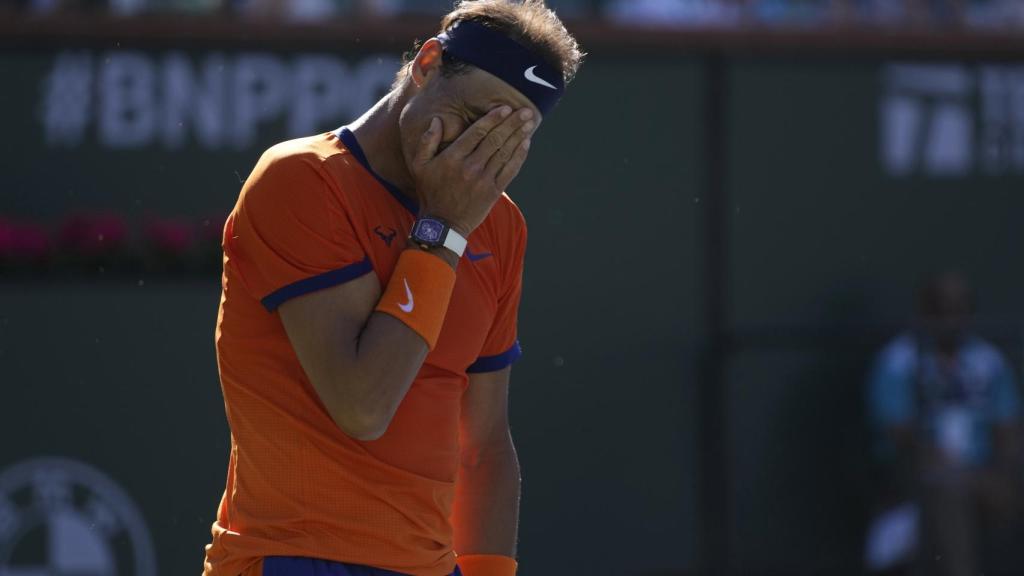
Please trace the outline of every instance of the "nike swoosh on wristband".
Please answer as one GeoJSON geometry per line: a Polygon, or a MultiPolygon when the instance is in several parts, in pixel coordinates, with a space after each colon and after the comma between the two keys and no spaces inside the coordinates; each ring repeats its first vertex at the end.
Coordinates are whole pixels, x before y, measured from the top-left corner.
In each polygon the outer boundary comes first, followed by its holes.
{"type": "Polygon", "coordinates": [[[537,66],[533,66],[525,70],[524,77],[529,81],[546,87],[555,90],[557,90],[556,86],[553,85],[536,75],[534,71],[537,66]]]}
{"type": "Polygon", "coordinates": [[[401,310],[406,313],[411,313],[414,308],[414,300],[413,295],[408,284],[407,279],[403,278],[403,280],[408,300],[408,302],[404,304],[400,303],[398,305],[401,310]]]}
{"type": "Polygon", "coordinates": [[[468,247],[465,252],[465,253],[469,260],[475,262],[491,256],[493,254],[489,252],[473,253],[468,247]]]}

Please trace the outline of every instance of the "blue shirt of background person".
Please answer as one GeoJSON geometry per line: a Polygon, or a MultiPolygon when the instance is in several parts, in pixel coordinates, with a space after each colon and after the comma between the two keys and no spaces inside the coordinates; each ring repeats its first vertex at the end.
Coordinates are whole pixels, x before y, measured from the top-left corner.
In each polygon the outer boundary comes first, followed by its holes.
{"type": "Polygon", "coordinates": [[[975,468],[993,463],[993,437],[998,429],[1012,428],[1020,416],[1021,404],[1011,367],[997,348],[969,331],[969,321],[973,308],[972,297],[965,281],[956,274],[948,274],[933,281],[919,292],[919,322],[916,328],[897,337],[879,353],[869,383],[869,408],[874,425],[880,431],[878,448],[885,459],[897,457],[899,450],[891,431],[903,430],[915,436],[917,443],[924,444],[948,466],[975,468]]]}
{"type": "MultiPolygon", "coordinates": [[[[1020,401],[1012,371],[1004,357],[993,345],[974,335],[968,335],[960,342],[951,358],[943,358],[928,341],[909,331],[897,337],[879,355],[871,380],[870,393],[872,413],[877,426],[884,429],[903,426],[917,428],[918,434],[940,449],[954,462],[969,466],[984,466],[992,461],[992,429],[1000,425],[1011,425],[1020,413],[1020,401]]],[[[888,456],[894,455],[895,448],[884,435],[880,449],[888,456]]]]}

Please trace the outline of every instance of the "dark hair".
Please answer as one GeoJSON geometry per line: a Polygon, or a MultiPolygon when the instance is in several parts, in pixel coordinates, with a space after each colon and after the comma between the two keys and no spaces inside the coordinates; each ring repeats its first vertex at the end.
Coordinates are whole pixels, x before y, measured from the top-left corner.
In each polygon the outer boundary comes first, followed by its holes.
{"type": "Polygon", "coordinates": [[[937,316],[946,312],[946,306],[950,303],[946,300],[951,297],[959,297],[964,299],[960,302],[966,306],[968,312],[973,313],[975,306],[975,296],[973,290],[965,276],[957,270],[947,270],[928,276],[919,286],[917,291],[918,309],[919,313],[925,316],[937,316]]]}
{"type": "MultiPolygon", "coordinates": [[[[543,0],[460,0],[452,11],[443,18],[438,33],[442,33],[456,23],[463,21],[475,21],[495,30],[518,42],[542,58],[550,66],[561,71],[566,85],[573,79],[585,55],[581,52],[575,39],[566,29],[556,14],[545,5],[543,0]]],[[[468,64],[445,52],[442,62],[442,74],[447,77],[464,72],[468,64]]],[[[395,80],[395,87],[399,86],[407,77],[413,60],[421,45],[417,40],[411,51],[405,54],[402,67],[395,80]]]]}

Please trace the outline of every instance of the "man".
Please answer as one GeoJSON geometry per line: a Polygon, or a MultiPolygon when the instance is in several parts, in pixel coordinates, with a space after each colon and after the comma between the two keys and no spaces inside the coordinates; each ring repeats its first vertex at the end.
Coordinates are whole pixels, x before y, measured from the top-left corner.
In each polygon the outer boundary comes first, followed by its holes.
{"type": "Polygon", "coordinates": [[[278,144],[265,153],[246,182],[225,227],[223,291],[216,338],[219,369],[232,441],[226,488],[206,551],[206,576],[331,574],[506,575],[514,574],[519,491],[518,462],[506,419],[510,364],[520,355],[516,325],[526,233],[521,213],[503,192],[525,161],[533,133],[561,95],[582,59],[575,41],[540,0],[463,0],[442,22],[442,34],[427,41],[399,73],[392,91],[354,123],[335,132],[278,144]]]}
{"type": "MultiPolygon", "coordinates": [[[[898,337],[881,352],[869,385],[869,408],[880,437],[880,450],[890,469],[886,496],[890,504],[909,498],[919,504],[924,552],[918,555],[921,573],[957,576],[981,572],[980,527],[998,528],[1000,519],[1012,520],[1020,468],[1017,438],[1021,407],[1011,368],[998,349],[970,332],[973,299],[966,281],[958,273],[945,273],[930,280],[919,292],[919,328],[898,337]]],[[[917,509],[904,507],[913,518],[917,509]]],[[[907,542],[914,540],[908,532],[907,542]]]]}

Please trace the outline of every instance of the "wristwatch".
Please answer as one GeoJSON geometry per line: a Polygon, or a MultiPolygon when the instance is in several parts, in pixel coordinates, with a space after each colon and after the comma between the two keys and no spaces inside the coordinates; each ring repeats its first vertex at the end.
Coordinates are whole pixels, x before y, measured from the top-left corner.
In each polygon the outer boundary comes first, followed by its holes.
{"type": "Polygon", "coordinates": [[[461,258],[467,245],[467,239],[451,228],[442,220],[430,217],[421,217],[414,223],[410,235],[410,239],[424,249],[443,247],[450,250],[461,258]]]}

